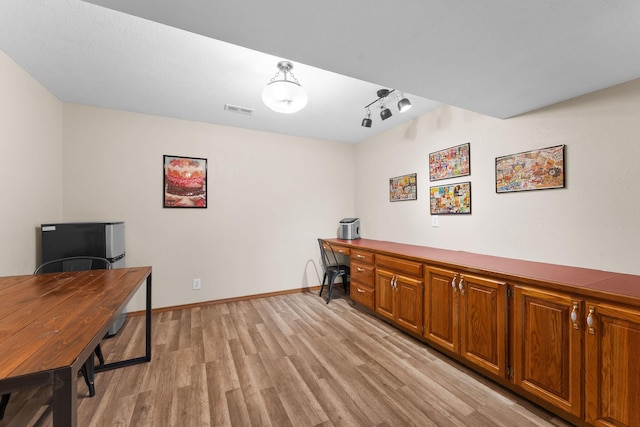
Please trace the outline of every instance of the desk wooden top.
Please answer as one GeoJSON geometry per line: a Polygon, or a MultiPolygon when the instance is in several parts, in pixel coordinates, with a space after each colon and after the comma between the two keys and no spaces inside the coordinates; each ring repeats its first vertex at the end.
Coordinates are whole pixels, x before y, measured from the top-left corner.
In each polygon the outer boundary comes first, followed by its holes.
{"type": "Polygon", "coordinates": [[[326,240],[334,244],[356,249],[369,250],[388,255],[399,256],[418,261],[453,268],[464,268],[475,273],[489,275],[525,284],[529,283],[553,288],[564,291],[575,291],[588,296],[603,298],[637,306],[640,306],[640,276],[592,269],[521,260],[516,259],[414,245],[368,239],[345,240],[332,238],[326,240]]]}
{"type": "Polygon", "coordinates": [[[87,347],[93,342],[99,342],[110,326],[151,272],[151,267],[138,267],[107,270],[97,270],[8,277],[0,277],[0,380],[76,365],[78,357],[92,350],[87,347]]]}

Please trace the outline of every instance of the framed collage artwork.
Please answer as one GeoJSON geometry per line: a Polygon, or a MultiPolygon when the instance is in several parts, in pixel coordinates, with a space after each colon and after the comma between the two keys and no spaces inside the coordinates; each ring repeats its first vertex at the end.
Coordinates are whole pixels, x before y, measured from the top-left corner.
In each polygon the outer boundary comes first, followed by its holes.
{"type": "Polygon", "coordinates": [[[417,200],[417,173],[410,174],[392,178],[389,181],[389,185],[390,201],[393,202],[398,201],[417,200]]]}
{"type": "Polygon", "coordinates": [[[461,214],[471,214],[471,182],[457,183],[430,187],[430,215],[461,214]]]}
{"type": "Polygon", "coordinates": [[[429,171],[430,181],[435,181],[445,179],[470,175],[470,143],[466,143],[461,145],[434,152],[429,154],[429,171]]]}
{"type": "Polygon", "coordinates": [[[496,193],[502,193],[559,188],[565,188],[565,144],[551,147],[533,150],[495,158],[495,177],[496,193]]]}

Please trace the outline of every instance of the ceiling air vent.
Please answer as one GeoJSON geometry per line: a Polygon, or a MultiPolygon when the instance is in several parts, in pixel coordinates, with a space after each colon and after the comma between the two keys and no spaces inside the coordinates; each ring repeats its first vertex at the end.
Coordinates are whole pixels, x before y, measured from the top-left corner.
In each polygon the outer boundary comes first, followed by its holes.
{"type": "Polygon", "coordinates": [[[253,109],[246,108],[244,107],[236,106],[228,104],[225,104],[224,109],[227,111],[248,115],[252,115],[254,111],[253,109]]]}

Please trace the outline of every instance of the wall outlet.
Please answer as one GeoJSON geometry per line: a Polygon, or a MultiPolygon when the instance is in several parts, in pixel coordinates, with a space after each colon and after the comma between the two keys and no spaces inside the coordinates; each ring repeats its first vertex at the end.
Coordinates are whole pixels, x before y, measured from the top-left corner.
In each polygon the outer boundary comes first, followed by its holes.
{"type": "Polygon", "coordinates": [[[192,280],[192,286],[193,290],[200,290],[201,288],[201,279],[197,278],[192,280]]]}

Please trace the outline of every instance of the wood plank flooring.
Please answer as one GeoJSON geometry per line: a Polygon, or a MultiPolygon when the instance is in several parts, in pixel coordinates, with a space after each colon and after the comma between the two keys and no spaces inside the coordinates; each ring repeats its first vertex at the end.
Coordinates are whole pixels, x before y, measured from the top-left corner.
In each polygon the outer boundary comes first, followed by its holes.
{"type": "MultiPolygon", "coordinates": [[[[328,306],[315,292],[284,295],[154,314],[152,362],[96,375],[96,396],[90,399],[82,377],[78,379],[79,398],[78,419],[81,426],[424,426],[569,426],[550,414],[486,380],[383,322],[353,308],[346,297],[338,293],[328,306]]],[[[14,392],[1,426],[51,426],[51,388],[14,392]]],[[[104,341],[102,346],[107,360],[144,354],[144,317],[132,317],[116,337],[104,341]]]]}

